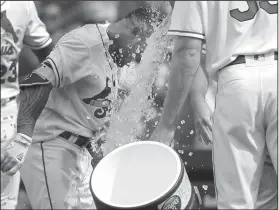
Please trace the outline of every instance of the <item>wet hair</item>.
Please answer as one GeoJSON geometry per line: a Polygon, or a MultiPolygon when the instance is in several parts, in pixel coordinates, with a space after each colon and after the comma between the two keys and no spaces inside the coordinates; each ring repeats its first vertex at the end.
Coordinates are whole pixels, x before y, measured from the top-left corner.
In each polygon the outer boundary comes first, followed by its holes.
{"type": "Polygon", "coordinates": [[[165,15],[158,11],[156,11],[149,7],[141,7],[129,13],[128,14],[125,18],[126,19],[134,20],[136,22],[140,23],[141,26],[144,24],[148,27],[145,27],[150,31],[143,31],[143,28],[139,26],[138,24],[134,24],[135,28],[131,31],[134,36],[141,35],[141,36],[145,34],[145,38],[149,37],[154,30],[154,27],[152,26],[156,26],[156,27],[162,22],[165,17],[165,15]]]}

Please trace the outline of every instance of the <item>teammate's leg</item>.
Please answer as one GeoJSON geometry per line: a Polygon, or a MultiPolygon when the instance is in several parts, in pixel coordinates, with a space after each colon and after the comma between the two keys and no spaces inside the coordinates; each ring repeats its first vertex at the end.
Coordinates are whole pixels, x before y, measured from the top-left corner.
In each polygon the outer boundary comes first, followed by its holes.
{"type": "Polygon", "coordinates": [[[13,139],[16,133],[17,118],[18,112],[18,105],[16,101],[17,100],[13,100],[4,105],[3,107],[1,104],[1,154],[4,150],[13,139]]]}
{"type": "Polygon", "coordinates": [[[269,65],[262,69],[261,74],[262,78],[263,96],[265,104],[265,115],[266,137],[266,143],[268,150],[269,155],[266,162],[260,187],[258,197],[258,209],[278,209],[278,191],[277,187],[278,177],[278,169],[277,160],[278,150],[277,125],[277,113],[278,109],[277,100],[277,62],[274,62],[274,65],[269,65]]]}
{"type": "Polygon", "coordinates": [[[270,157],[276,172],[278,175],[278,119],[278,106],[277,102],[278,98],[277,96],[278,92],[277,87],[277,62],[273,62],[275,63],[272,65],[266,66],[266,68],[263,68],[261,72],[262,80],[263,92],[263,96],[265,104],[264,111],[265,115],[266,137],[266,143],[270,157]]]}
{"type": "Polygon", "coordinates": [[[18,172],[12,176],[7,175],[1,172],[1,209],[16,209],[18,201],[18,197],[20,181],[20,173],[18,172]]]}
{"type": "MultiPolygon", "coordinates": [[[[3,153],[8,146],[12,141],[16,132],[16,127],[18,110],[18,106],[16,102],[16,100],[14,100],[7,103],[7,104],[3,106],[1,104],[1,154],[4,154],[3,153]]],[[[13,176],[9,176],[1,172],[1,209],[15,209],[17,205],[18,194],[20,181],[20,177],[19,173],[17,173],[13,176]]]]}
{"type": "Polygon", "coordinates": [[[216,108],[214,113],[213,132],[213,159],[215,180],[217,204],[218,209],[251,209],[255,208],[255,204],[257,199],[259,184],[262,174],[264,158],[264,153],[265,143],[264,138],[263,113],[261,109],[260,85],[259,72],[257,67],[252,67],[248,68],[243,65],[238,65],[224,68],[219,75],[218,84],[218,92],[216,98],[216,108]]]}
{"type": "Polygon", "coordinates": [[[264,163],[263,174],[261,178],[256,205],[256,209],[278,209],[278,191],[277,187],[278,177],[271,161],[270,157],[267,154],[267,156],[264,163]]]}
{"type": "MultiPolygon", "coordinates": [[[[80,209],[80,202],[79,187],[83,180],[83,175],[84,167],[82,163],[84,159],[84,155],[82,149],[63,140],[58,137],[57,139],[40,143],[34,143],[30,148],[27,157],[21,169],[22,179],[26,189],[27,194],[33,209],[67,209],[71,208],[76,209],[80,209]],[[69,203],[69,197],[72,198],[69,203]]],[[[91,196],[91,200],[93,204],[93,199],[91,196]]],[[[90,193],[89,188],[88,191],[90,193]]]]}

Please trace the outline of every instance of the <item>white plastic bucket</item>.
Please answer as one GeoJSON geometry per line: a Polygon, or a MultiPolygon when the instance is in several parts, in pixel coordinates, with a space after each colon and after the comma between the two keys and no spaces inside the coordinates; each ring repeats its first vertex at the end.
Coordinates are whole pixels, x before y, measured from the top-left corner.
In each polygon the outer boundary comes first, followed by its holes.
{"type": "Polygon", "coordinates": [[[118,148],[106,156],[98,163],[91,176],[90,186],[92,195],[95,201],[97,209],[199,209],[198,201],[183,164],[178,154],[171,148],[161,143],[150,141],[142,141],[128,144],[118,148]]]}

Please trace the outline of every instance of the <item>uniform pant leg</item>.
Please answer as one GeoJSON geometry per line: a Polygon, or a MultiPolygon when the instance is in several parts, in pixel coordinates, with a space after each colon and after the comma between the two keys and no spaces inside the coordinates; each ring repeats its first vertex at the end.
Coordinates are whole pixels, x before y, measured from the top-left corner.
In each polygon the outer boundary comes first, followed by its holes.
{"type": "Polygon", "coordinates": [[[10,176],[1,172],[1,209],[16,209],[18,201],[18,197],[20,182],[20,173],[18,172],[12,176],[10,176]]]}
{"type": "MultiPolygon", "coordinates": [[[[54,140],[38,143],[34,143],[29,150],[28,156],[21,170],[22,177],[31,205],[33,209],[68,209],[70,208],[79,209],[80,203],[79,198],[78,189],[82,182],[83,171],[81,167],[83,164],[83,159],[82,149],[58,137],[54,140]],[[76,199],[71,199],[69,203],[69,196],[76,199]]],[[[91,197],[92,203],[94,199],[91,197]]]]}
{"type": "Polygon", "coordinates": [[[78,163],[79,166],[81,171],[80,178],[79,178],[75,175],[76,178],[72,180],[72,186],[76,186],[71,188],[68,192],[66,199],[66,201],[68,208],[75,209],[96,209],[90,189],[90,178],[93,171],[93,169],[91,165],[91,156],[86,149],[83,149],[80,153],[80,157],[81,157],[78,163]]]}
{"type": "Polygon", "coordinates": [[[262,174],[264,159],[265,137],[262,123],[263,119],[263,114],[261,108],[261,103],[259,78],[258,67],[252,67],[248,68],[244,65],[236,65],[223,69],[219,76],[218,83],[218,92],[216,98],[216,108],[214,113],[213,134],[214,141],[213,144],[213,159],[216,191],[217,205],[218,209],[254,209],[257,198],[259,185],[262,174]]]}
{"type": "Polygon", "coordinates": [[[277,93],[278,95],[277,82],[277,77],[278,71],[277,62],[273,62],[275,63],[273,65],[269,65],[264,68],[261,69],[261,74],[263,90],[264,106],[265,122],[266,136],[266,143],[269,154],[274,167],[277,174],[278,174],[278,100],[277,93]]]}
{"type": "Polygon", "coordinates": [[[265,139],[268,152],[263,171],[263,175],[262,177],[258,194],[257,209],[278,209],[278,188],[277,190],[278,182],[277,167],[278,147],[278,143],[277,128],[278,124],[277,117],[277,111],[278,107],[277,102],[277,62],[273,62],[275,63],[272,65],[265,66],[265,68],[261,69],[261,73],[263,92],[265,128],[266,132],[265,139]]]}
{"type": "Polygon", "coordinates": [[[270,158],[269,155],[267,155],[264,163],[263,174],[261,178],[258,194],[256,205],[256,209],[278,209],[278,188],[277,190],[278,184],[278,177],[272,163],[270,158]]]}
{"type": "MultiPolygon", "coordinates": [[[[16,132],[16,127],[18,110],[18,106],[15,99],[4,106],[1,106],[1,153],[3,153],[8,146],[12,141],[16,132]]],[[[17,205],[20,181],[20,175],[18,171],[14,176],[10,176],[5,174],[1,172],[1,209],[15,209],[17,205]]]]}

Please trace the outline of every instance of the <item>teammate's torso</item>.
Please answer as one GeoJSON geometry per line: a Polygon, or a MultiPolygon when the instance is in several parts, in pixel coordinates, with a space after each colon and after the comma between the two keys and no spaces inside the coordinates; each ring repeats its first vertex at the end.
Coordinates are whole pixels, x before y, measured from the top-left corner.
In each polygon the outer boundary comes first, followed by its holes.
{"type": "Polygon", "coordinates": [[[207,2],[203,2],[204,13],[203,20],[205,29],[205,33],[207,54],[207,69],[209,73],[216,72],[235,59],[239,55],[252,55],[265,53],[271,51],[277,51],[277,8],[278,10],[277,1],[263,1],[259,2],[255,1],[211,1],[207,2]]]}
{"type": "Polygon", "coordinates": [[[27,14],[27,6],[26,2],[6,1],[1,1],[1,42],[1,54],[7,62],[6,64],[1,60],[1,98],[8,98],[16,95],[19,93],[18,78],[18,64],[17,57],[18,57],[16,49],[19,53],[22,48],[23,44],[23,40],[26,29],[30,21],[27,14]],[[9,39],[12,43],[5,41],[5,39],[9,39]]]}
{"type": "Polygon", "coordinates": [[[34,141],[42,141],[52,139],[64,131],[69,131],[73,133],[87,137],[93,137],[93,131],[97,131],[100,126],[104,124],[108,115],[110,108],[109,98],[112,94],[111,83],[110,85],[112,68],[117,68],[114,63],[110,62],[108,53],[105,52],[108,48],[108,37],[104,26],[90,24],[76,29],[65,35],[62,39],[71,39],[71,36],[77,36],[83,40],[90,49],[92,59],[96,60],[99,62],[94,62],[88,70],[90,71],[90,75],[72,84],[60,88],[56,88],[51,91],[47,104],[36,124],[34,135],[34,141]]]}

